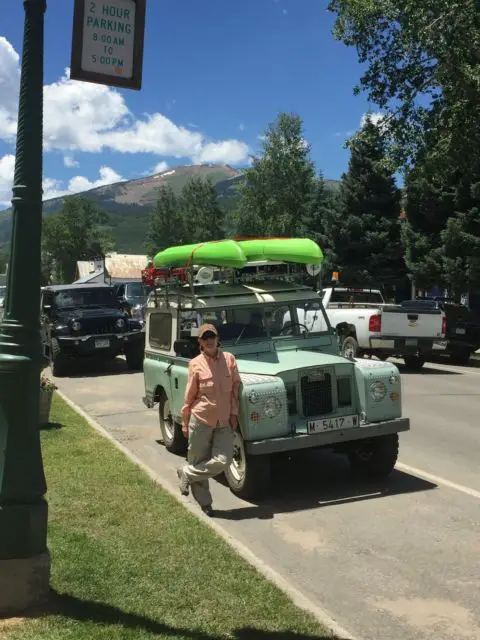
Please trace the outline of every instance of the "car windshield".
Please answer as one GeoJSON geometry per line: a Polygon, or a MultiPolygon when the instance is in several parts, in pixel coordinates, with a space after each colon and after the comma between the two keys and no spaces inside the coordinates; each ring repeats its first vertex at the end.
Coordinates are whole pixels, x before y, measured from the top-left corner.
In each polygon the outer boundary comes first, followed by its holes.
{"type": "Polygon", "coordinates": [[[55,292],[55,304],[59,309],[94,307],[112,307],[116,306],[116,299],[113,289],[103,287],[101,288],[75,288],[62,290],[55,292]]]}
{"type": "Polygon", "coordinates": [[[127,298],[140,298],[145,299],[148,297],[149,291],[148,287],[139,282],[131,283],[126,284],[125,289],[125,294],[127,298]]]}
{"type": "Polygon", "coordinates": [[[307,333],[323,333],[331,331],[331,326],[320,302],[316,300],[294,304],[260,305],[249,307],[224,308],[209,310],[181,311],[180,339],[196,335],[198,327],[204,323],[210,323],[217,327],[220,338],[223,342],[241,342],[263,340],[272,338],[279,339],[297,336],[307,333]]]}

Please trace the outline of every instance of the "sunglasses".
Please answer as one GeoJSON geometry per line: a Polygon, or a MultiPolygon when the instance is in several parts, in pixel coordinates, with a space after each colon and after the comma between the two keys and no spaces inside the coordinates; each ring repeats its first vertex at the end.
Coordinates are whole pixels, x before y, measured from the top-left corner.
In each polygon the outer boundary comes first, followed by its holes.
{"type": "Polygon", "coordinates": [[[207,331],[202,335],[200,339],[202,340],[206,340],[218,337],[216,336],[218,335],[211,331],[207,331]]]}

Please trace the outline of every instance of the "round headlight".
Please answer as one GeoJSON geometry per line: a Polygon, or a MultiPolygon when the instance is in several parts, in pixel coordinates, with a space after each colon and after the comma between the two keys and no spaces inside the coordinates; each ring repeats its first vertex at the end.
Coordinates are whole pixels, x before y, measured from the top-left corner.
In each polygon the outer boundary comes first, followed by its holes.
{"type": "Polygon", "coordinates": [[[257,392],[255,391],[251,391],[248,396],[250,403],[255,404],[258,402],[259,398],[259,396],[257,392]]]}
{"type": "Polygon", "coordinates": [[[116,327],[120,329],[124,327],[125,323],[125,321],[123,319],[119,318],[116,322],[116,327]]]}
{"type": "Polygon", "coordinates": [[[73,321],[72,323],[72,327],[73,331],[80,331],[81,327],[81,326],[80,322],[76,321],[73,321]]]}
{"type": "Polygon", "coordinates": [[[382,401],[386,394],[386,388],[383,382],[377,381],[370,386],[370,392],[371,396],[375,402],[382,401]]]}
{"type": "Polygon", "coordinates": [[[277,416],[280,412],[282,406],[280,400],[276,397],[270,397],[265,400],[264,407],[264,411],[268,418],[273,418],[277,416]]]}

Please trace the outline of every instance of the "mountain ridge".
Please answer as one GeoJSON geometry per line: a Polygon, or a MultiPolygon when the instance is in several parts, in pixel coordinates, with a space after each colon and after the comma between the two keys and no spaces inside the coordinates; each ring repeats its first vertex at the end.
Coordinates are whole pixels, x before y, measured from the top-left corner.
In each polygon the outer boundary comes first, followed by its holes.
{"type": "MultiPolygon", "coordinates": [[[[149,215],[158,198],[158,192],[162,186],[169,185],[178,196],[187,182],[194,176],[210,178],[215,185],[222,208],[226,210],[233,208],[237,197],[236,188],[243,178],[243,171],[226,164],[211,164],[199,165],[180,165],[149,176],[143,176],[106,185],[98,186],[73,195],[85,197],[95,202],[109,214],[111,231],[117,246],[117,251],[124,253],[143,253],[149,215]]],[[[11,208],[0,213],[0,249],[5,247],[11,238],[11,208]]],[[[43,215],[50,215],[61,209],[63,202],[68,195],[43,201],[43,215]]],[[[333,180],[324,180],[328,189],[337,190],[339,182],[333,180]]]]}

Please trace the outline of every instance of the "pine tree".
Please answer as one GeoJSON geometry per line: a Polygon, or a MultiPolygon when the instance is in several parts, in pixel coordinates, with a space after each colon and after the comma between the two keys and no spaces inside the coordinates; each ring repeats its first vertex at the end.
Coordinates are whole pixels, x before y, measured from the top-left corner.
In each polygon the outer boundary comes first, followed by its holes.
{"type": "Polygon", "coordinates": [[[406,269],[404,265],[400,218],[401,206],[401,192],[396,185],[393,169],[387,159],[387,150],[380,127],[367,118],[365,124],[350,142],[351,155],[347,171],[342,177],[339,200],[339,214],[329,221],[326,228],[328,235],[332,238],[333,248],[332,253],[336,259],[341,281],[346,284],[394,287],[405,280],[406,269]]]}
{"type": "Polygon", "coordinates": [[[171,186],[165,185],[161,187],[156,205],[150,217],[149,225],[147,236],[146,248],[149,255],[155,255],[158,251],[183,243],[185,235],[182,218],[179,211],[179,202],[171,186]]]}
{"type": "Polygon", "coordinates": [[[224,235],[223,227],[225,215],[219,204],[217,191],[211,180],[195,176],[189,180],[183,189],[179,202],[179,206],[185,230],[186,243],[197,243],[212,240],[222,239],[224,235]]]}

